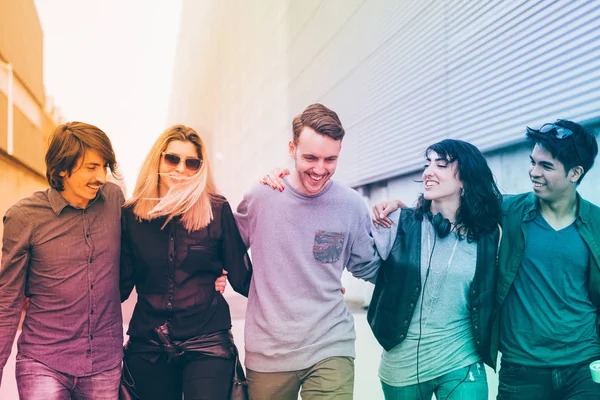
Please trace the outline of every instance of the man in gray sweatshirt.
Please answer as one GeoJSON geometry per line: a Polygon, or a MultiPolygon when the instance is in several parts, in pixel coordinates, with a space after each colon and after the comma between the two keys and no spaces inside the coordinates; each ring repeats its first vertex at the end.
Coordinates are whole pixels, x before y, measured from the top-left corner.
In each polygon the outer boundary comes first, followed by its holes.
{"type": "Polygon", "coordinates": [[[296,166],[286,181],[288,189],[281,193],[259,184],[245,195],[237,210],[236,219],[241,235],[252,253],[253,273],[246,314],[245,341],[247,376],[251,400],[296,400],[301,387],[302,399],[352,399],[354,380],[355,336],[353,318],[345,305],[342,292],[341,277],[344,267],[356,277],[375,282],[380,262],[370,233],[371,221],[368,208],[356,191],[331,179],[335,171],[345,131],[336,113],[320,104],[313,104],[293,120],[293,139],[289,144],[289,152],[296,166]]]}

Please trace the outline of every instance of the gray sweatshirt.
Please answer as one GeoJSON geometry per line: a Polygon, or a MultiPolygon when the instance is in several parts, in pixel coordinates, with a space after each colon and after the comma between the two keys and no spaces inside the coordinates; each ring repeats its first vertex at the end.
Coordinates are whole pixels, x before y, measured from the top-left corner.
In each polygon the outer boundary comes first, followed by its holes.
{"type": "Polygon", "coordinates": [[[260,372],[281,372],[305,369],[329,357],[338,356],[355,357],[355,335],[353,317],[347,309],[341,291],[341,277],[344,267],[357,278],[374,281],[381,261],[376,252],[371,232],[371,218],[367,207],[358,192],[333,181],[320,193],[314,196],[306,196],[293,189],[287,180],[285,190],[281,193],[266,186],[259,185],[250,190],[239,205],[235,216],[242,238],[250,248],[253,264],[253,275],[248,298],[245,326],[245,363],[247,368],[260,372]]]}

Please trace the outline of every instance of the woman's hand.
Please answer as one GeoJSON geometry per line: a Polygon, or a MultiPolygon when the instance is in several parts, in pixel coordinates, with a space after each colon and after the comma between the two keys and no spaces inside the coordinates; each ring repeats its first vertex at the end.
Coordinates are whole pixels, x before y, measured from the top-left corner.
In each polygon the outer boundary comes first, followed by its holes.
{"type": "Polygon", "coordinates": [[[392,227],[392,220],[386,216],[395,211],[399,208],[407,206],[400,200],[387,200],[381,202],[374,205],[372,209],[373,213],[373,222],[375,226],[380,226],[388,228],[392,227]]]}
{"type": "Polygon", "coordinates": [[[265,176],[259,181],[261,184],[270,186],[271,188],[279,190],[280,192],[284,190],[285,186],[282,177],[290,174],[290,169],[284,169],[274,168],[270,173],[265,176]]]}
{"type": "Polygon", "coordinates": [[[218,278],[216,279],[215,284],[215,290],[223,294],[227,285],[227,276],[228,272],[227,271],[223,269],[222,271],[222,275],[218,278]]]}

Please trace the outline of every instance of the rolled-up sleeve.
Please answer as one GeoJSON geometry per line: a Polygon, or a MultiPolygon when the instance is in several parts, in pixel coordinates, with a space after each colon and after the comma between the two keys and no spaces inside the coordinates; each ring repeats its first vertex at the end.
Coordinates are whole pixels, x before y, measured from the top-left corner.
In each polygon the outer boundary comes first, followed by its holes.
{"type": "Polygon", "coordinates": [[[370,216],[366,209],[351,245],[351,254],[347,266],[347,270],[355,277],[370,282],[375,283],[379,269],[382,260],[378,253],[374,243],[374,239],[371,233],[372,224],[370,216]]]}
{"type": "Polygon", "coordinates": [[[393,245],[395,241],[398,229],[401,210],[402,209],[398,209],[387,216],[392,220],[392,225],[390,228],[379,226],[373,227],[372,232],[377,250],[382,260],[386,260],[390,253],[393,245]]]}
{"type": "Polygon", "coordinates": [[[0,270],[0,384],[3,369],[10,354],[20,319],[24,301],[24,294],[27,276],[27,272],[30,256],[30,250],[33,227],[30,217],[18,206],[13,206],[7,212],[3,219],[4,229],[2,244],[2,256],[0,270]]]}

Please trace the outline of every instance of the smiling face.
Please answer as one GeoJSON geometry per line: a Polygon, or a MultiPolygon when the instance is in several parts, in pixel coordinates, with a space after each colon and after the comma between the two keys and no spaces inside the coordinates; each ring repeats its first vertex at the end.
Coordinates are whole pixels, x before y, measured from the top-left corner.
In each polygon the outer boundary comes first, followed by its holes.
{"type": "Polygon", "coordinates": [[[107,173],[107,161],[95,150],[87,149],[77,161],[71,172],[63,171],[58,174],[63,178],[64,190],[60,193],[70,205],[80,208],[85,208],[96,196],[101,186],[106,183],[107,173]]]}
{"type": "Polygon", "coordinates": [[[531,165],[529,169],[529,175],[533,185],[533,190],[536,196],[541,200],[552,203],[572,196],[576,188],[576,183],[581,174],[582,168],[578,167],[572,168],[569,172],[565,171],[564,165],[540,145],[536,144],[530,156],[531,165]]]}
{"type": "Polygon", "coordinates": [[[200,157],[195,146],[192,142],[188,141],[172,140],[174,141],[169,142],[161,157],[159,168],[159,196],[162,197],[168,192],[170,188],[178,183],[183,178],[192,176],[197,172],[193,170],[187,169],[184,160],[188,158],[192,158],[199,159],[200,157]],[[165,154],[174,155],[178,156],[181,161],[175,166],[172,165],[165,160],[165,154]]]}
{"type": "Polygon", "coordinates": [[[324,189],[335,172],[341,147],[341,140],[336,140],[328,136],[320,134],[307,126],[303,128],[296,144],[291,141],[289,145],[290,154],[295,163],[295,170],[290,177],[292,186],[301,193],[308,195],[316,195],[324,189]]]}
{"type": "Polygon", "coordinates": [[[450,200],[455,201],[459,201],[463,184],[458,175],[457,166],[457,160],[449,163],[447,159],[440,156],[434,151],[429,151],[426,158],[425,168],[422,176],[424,188],[424,198],[427,200],[438,201],[450,200]]]}

